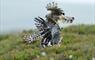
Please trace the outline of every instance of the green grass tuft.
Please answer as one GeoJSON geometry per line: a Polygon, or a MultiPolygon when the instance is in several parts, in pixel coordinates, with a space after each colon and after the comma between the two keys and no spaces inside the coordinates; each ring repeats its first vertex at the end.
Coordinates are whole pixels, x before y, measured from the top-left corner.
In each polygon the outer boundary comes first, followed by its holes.
{"type": "Polygon", "coordinates": [[[55,45],[56,46],[48,47],[44,48],[46,49],[42,49],[40,45],[40,40],[37,41],[31,44],[24,43],[22,39],[22,37],[23,33],[32,33],[35,31],[31,30],[27,31],[23,31],[22,33],[14,34],[12,34],[0,35],[0,60],[92,60],[93,57],[95,57],[95,25],[79,25],[77,26],[73,26],[67,27],[63,29],[61,29],[61,37],[63,37],[62,42],[60,47],[55,45]],[[45,55],[42,55],[42,52],[45,52],[45,55]]]}

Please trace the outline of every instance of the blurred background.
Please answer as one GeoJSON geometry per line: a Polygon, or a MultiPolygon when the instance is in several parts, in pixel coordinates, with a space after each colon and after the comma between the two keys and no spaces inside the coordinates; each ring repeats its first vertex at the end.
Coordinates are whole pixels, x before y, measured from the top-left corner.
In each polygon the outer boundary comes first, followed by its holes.
{"type": "MultiPolygon", "coordinates": [[[[49,2],[53,2],[53,1],[58,3],[59,7],[62,8],[67,16],[73,16],[75,17],[75,21],[72,24],[95,24],[95,1],[93,0],[0,0],[0,33],[4,33],[14,31],[22,31],[24,29],[32,29],[30,28],[34,29],[35,27],[34,22],[34,18],[38,16],[40,16],[44,18],[47,13],[46,6],[49,2]]],[[[70,25],[70,24],[63,24],[65,25],[61,25],[64,27],[70,25]]]]}
{"type": "Polygon", "coordinates": [[[95,0],[0,0],[0,60],[95,60],[95,0]],[[57,2],[59,6],[63,11],[64,9],[65,15],[70,16],[76,17],[75,18],[74,22],[70,24],[71,23],[59,24],[64,28],[60,30],[60,36],[62,39],[61,44],[60,46],[56,45],[47,47],[43,49],[40,44],[41,44],[41,38],[35,39],[38,40],[34,42],[30,44],[29,44],[23,40],[25,34],[26,35],[30,35],[28,36],[29,38],[31,34],[32,36],[34,32],[38,33],[38,31],[34,28],[36,28],[34,24],[34,18],[40,16],[43,18],[45,18],[45,15],[48,13],[45,7],[50,2],[57,2]]]}

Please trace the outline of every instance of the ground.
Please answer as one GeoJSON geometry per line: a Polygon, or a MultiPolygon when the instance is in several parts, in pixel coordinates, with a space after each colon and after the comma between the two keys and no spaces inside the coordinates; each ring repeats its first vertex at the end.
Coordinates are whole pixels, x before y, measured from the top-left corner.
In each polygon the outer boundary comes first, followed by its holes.
{"type": "MultiPolygon", "coordinates": [[[[61,37],[63,37],[62,42],[60,48],[59,46],[55,46],[49,47],[42,49],[40,45],[40,39],[37,41],[31,44],[26,44],[28,43],[23,42],[22,37],[23,32],[21,33],[12,34],[0,35],[0,60],[92,60],[95,56],[95,25],[80,25],[76,26],[72,26],[62,29],[61,30],[61,37]]],[[[28,32],[32,32],[30,33],[34,32],[30,30],[31,31],[26,31],[28,32]]]]}

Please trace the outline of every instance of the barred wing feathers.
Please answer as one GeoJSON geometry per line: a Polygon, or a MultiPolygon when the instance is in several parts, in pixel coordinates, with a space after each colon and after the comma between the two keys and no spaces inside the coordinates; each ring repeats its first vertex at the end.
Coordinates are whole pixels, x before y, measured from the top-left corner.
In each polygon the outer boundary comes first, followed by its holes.
{"type": "Polygon", "coordinates": [[[43,18],[39,17],[37,19],[36,17],[34,21],[37,22],[35,24],[41,35],[46,36],[49,32],[50,28],[49,30],[47,23],[43,18]]]}

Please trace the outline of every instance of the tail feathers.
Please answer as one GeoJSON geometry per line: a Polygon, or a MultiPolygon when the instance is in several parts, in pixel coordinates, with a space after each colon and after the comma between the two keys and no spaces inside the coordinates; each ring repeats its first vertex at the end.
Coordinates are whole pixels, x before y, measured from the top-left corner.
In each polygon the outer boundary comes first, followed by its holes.
{"type": "Polygon", "coordinates": [[[38,37],[39,39],[40,35],[35,34],[33,35],[29,34],[26,34],[23,36],[23,40],[28,43],[31,43],[37,40],[38,37]]]}

